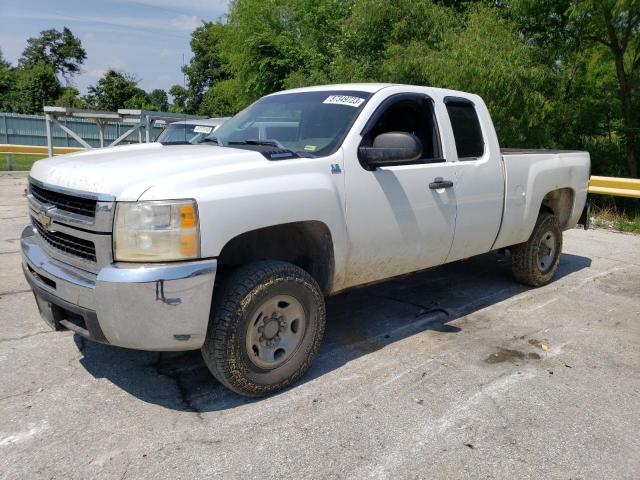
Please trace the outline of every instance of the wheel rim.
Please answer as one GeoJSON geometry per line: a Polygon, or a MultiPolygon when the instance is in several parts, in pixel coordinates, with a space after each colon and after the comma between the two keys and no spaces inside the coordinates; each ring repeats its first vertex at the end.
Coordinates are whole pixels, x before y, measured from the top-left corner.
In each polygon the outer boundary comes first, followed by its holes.
{"type": "Polygon", "coordinates": [[[285,363],[298,349],[302,341],[307,324],[307,316],[302,305],[296,298],[286,295],[277,295],[266,300],[255,310],[247,329],[246,336],[246,343],[247,353],[251,361],[258,367],[271,369],[276,368],[285,363]]]}
{"type": "Polygon", "coordinates": [[[556,241],[555,234],[550,231],[543,233],[540,241],[538,251],[538,267],[542,272],[546,273],[552,268],[556,251],[556,241]]]}

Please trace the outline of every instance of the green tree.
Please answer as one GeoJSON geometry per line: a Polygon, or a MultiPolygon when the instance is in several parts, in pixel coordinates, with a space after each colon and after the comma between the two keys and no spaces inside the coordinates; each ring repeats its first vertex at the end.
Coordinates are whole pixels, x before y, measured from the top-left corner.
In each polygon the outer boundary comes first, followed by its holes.
{"type": "MultiPolygon", "coordinates": [[[[138,88],[138,81],[135,76],[124,72],[120,72],[110,68],[95,84],[88,87],[87,101],[93,108],[110,111],[115,111],[126,106],[128,102],[137,97],[135,101],[139,101],[141,96],[141,89],[138,88]]],[[[133,108],[141,108],[139,107],[130,107],[133,108]]]]}
{"type": "Polygon", "coordinates": [[[170,108],[170,112],[181,113],[186,113],[186,105],[189,95],[188,91],[182,86],[176,84],[172,86],[169,90],[169,94],[173,97],[173,102],[170,108]]]}
{"type": "Polygon", "coordinates": [[[1,48],[0,49],[0,68],[10,68],[11,66],[11,65],[4,57],[4,55],[1,48]]]}
{"type": "Polygon", "coordinates": [[[592,126],[598,125],[607,132],[609,143],[614,143],[618,135],[622,141],[625,170],[627,174],[638,177],[638,160],[635,152],[638,147],[640,122],[638,111],[638,96],[640,89],[640,2],[636,0],[511,0],[505,2],[505,11],[517,21],[525,41],[538,46],[540,51],[558,72],[567,87],[565,98],[579,110],[575,112],[576,122],[571,130],[578,136],[590,135],[592,126]],[[589,93],[574,88],[576,84],[586,86],[586,82],[594,82],[589,93]],[[605,82],[608,89],[595,88],[605,82]],[[617,98],[608,95],[613,89],[617,98]],[[592,99],[594,91],[598,92],[596,100],[592,99]],[[598,103],[599,112],[595,107],[598,103]]]}
{"type": "Polygon", "coordinates": [[[570,20],[583,41],[601,44],[608,48],[613,60],[618,83],[618,94],[620,99],[625,141],[625,156],[629,174],[634,177],[638,177],[638,163],[635,151],[638,146],[638,93],[640,93],[640,0],[584,0],[574,2],[570,9],[570,20]]]}
{"type": "Polygon", "coordinates": [[[155,89],[148,93],[148,101],[151,106],[156,110],[161,111],[167,111],[169,108],[168,95],[164,90],[160,89],[155,89]]]}
{"type": "Polygon", "coordinates": [[[334,0],[237,0],[230,4],[230,11],[226,23],[205,24],[194,32],[192,43],[194,56],[186,70],[189,86],[189,98],[186,104],[187,110],[209,115],[224,115],[235,112],[261,96],[272,91],[306,85],[329,82],[331,63],[337,52],[338,44],[342,34],[341,23],[348,14],[351,1],[334,0]]]}
{"type": "Polygon", "coordinates": [[[73,108],[83,109],[88,108],[87,102],[81,97],[79,92],[77,88],[73,87],[67,87],[63,89],[62,93],[55,103],[57,106],[61,106],[73,108]]]}
{"type": "Polygon", "coordinates": [[[86,52],[82,46],[80,39],[73,34],[70,29],[65,26],[61,32],[55,29],[50,29],[42,31],[38,37],[30,37],[27,41],[27,46],[23,52],[19,62],[19,68],[27,69],[41,63],[47,63],[52,67],[56,74],[59,74],[67,80],[74,75],[80,72],[80,68],[86,57],[86,52]]]}
{"type": "Polygon", "coordinates": [[[0,110],[4,111],[10,109],[10,102],[9,93],[14,88],[15,82],[15,74],[9,62],[5,60],[0,48],[0,110]]]}
{"type": "MultiPolygon", "coordinates": [[[[388,72],[383,74],[383,63],[391,56],[389,49],[394,50],[394,55],[400,55],[400,60],[412,61],[410,56],[416,54],[416,48],[427,50],[434,48],[442,39],[445,32],[457,32],[462,26],[460,18],[452,9],[437,5],[429,1],[417,2],[413,0],[398,0],[391,2],[384,0],[362,0],[353,4],[348,16],[343,20],[338,50],[332,63],[332,76],[334,80],[347,82],[356,81],[381,81],[389,78],[388,72]],[[414,51],[410,53],[402,50],[410,45],[414,45],[414,51]]],[[[403,74],[391,81],[413,82],[403,74]]]]}
{"type": "Polygon", "coordinates": [[[15,72],[15,82],[14,86],[8,94],[8,100],[7,105],[9,110],[15,112],[31,114],[41,114],[44,106],[53,104],[62,92],[62,88],[53,69],[49,64],[43,63],[33,65],[30,69],[17,69],[15,72]]]}
{"type": "Polygon", "coordinates": [[[535,62],[535,53],[532,48],[520,40],[515,25],[501,18],[495,9],[482,5],[475,5],[464,16],[456,15],[457,24],[441,32],[440,39],[427,35],[421,42],[418,36],[400,37],[398,42],[387,45],[382,55],[380,79],[392,82],[421,84],[474,92],[482,96],[490,110],[502,144],[514,146],[551,146],[555,143],[549,129],[549,116],[555,91],[555,84],[551,69],[535,62]]]}
{"type": "Polygon", "coordinates": [[[132,97],[125,101],[124,108],[135,109],[153,110],[157,110],[154,105],[150,104],[150,99],[147,93],[143,90],[138,88],[135,93],[132,97]]]}
{"type": "Polygon", "coordinates": [[[220,41],[227,25],[217,22],[205,22],[192,33],[192,38],[190,43],[193,55],[188,65],[183,66],[183,71],[188,80],[187,89],[187,96],[182,109],[190,113],[196,113],[203,99],[205,92],[219,82],[229,77],[225,70],[220,48],[220,41]]]}

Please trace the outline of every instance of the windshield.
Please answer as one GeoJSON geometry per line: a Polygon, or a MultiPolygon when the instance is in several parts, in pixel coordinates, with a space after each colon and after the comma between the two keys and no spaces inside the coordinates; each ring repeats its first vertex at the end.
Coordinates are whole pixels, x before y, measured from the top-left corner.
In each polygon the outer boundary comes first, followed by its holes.
{"type": "Polygon", "coordinates": [[[183,144],[187,143],[196,144],[200,143],[217,128],[209,125],[198,125],[179,123],[172,123],[158,137],[157,141],[166,144],[183,144]]]}
{"type": "Polygon", "coordinates": [[[208,137],[220,145],[239,148],[256,149],[256,145],[269,145],[290,151],[300,156],[326,156],[337,150],[348,130],[370,96],[370,93],[358,91],[316,91],[312,92],[287,93],[264,97],[236,115],[208,137]]]}

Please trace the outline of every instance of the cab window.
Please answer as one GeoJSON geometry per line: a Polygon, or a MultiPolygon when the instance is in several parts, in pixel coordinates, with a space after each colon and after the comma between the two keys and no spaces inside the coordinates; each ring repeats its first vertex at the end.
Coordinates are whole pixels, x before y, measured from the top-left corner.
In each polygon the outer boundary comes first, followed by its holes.
{"type": "Polygon", "coordinates": [[[470,102],[462,99],[456,100],[446,100],[446,106],[452,127],[458,156],[458,159],[462,161],[469,160],[474,160],[480,157],[484,154],[484,141],[479,120],[474,105],[470,102]]]}
{"type": "Polygon", "coordinates": [[[372,119],[374,123],[366,129],[362,145],[370,146],[378,135],[391,132],[404,132],[416,135],[422,144],[422,157],[414,163],[429,163],[444,162],[441,151],[438,131],[431,99],[423,95],[402,95],[399,99],[390,98],[381,106],[381,110],[375,113],[372,119]]]}

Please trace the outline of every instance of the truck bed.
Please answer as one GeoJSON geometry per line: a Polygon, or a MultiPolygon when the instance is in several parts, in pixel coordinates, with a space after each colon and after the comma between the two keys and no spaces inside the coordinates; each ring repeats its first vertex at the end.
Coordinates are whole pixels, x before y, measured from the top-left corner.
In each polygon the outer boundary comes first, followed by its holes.
{"type": "Polygon", "coordinates": [[[568,192],[567,201],[571,203],[569,212],[559,220],[563,229],[572,228],[577,222],[586,199],[589,179],[590,163],[589,153],[584,151],[547,149],[525,149],[503,148],[501,152],[503,159],[505,182],[505,198],[502,224],[494,248],[500,248],[520,243],[527,240],[535,224],[544,198],[549,192],[563,190],[568,192]]]}

